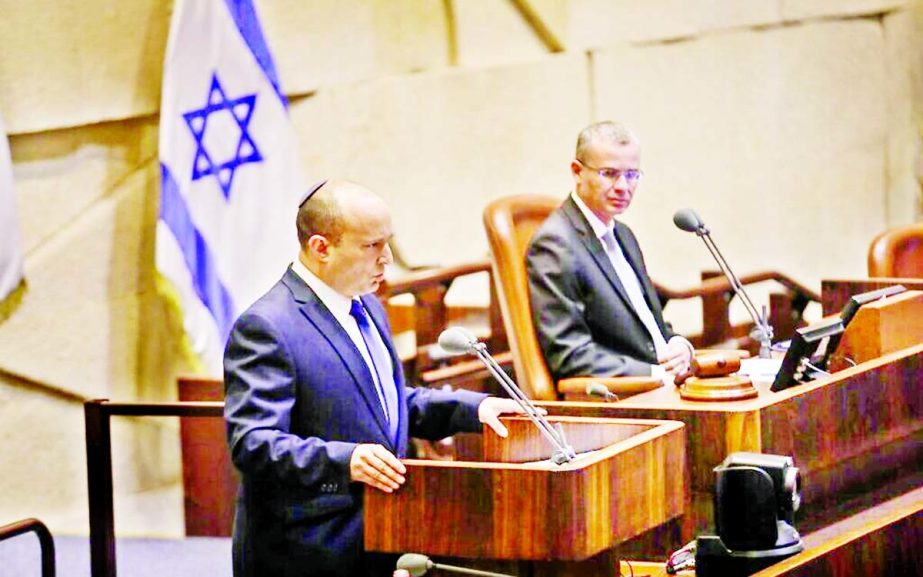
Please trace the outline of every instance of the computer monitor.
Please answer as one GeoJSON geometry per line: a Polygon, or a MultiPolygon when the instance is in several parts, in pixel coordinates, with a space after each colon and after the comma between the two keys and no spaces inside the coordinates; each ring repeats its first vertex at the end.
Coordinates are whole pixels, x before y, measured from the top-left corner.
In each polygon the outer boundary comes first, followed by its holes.
{"type": "Polygon", "coordinates": [[[770,390],[778,391],[812,379],[824,374],[831,354],[836,351],[844,331],[862,305],[904,292],[906,288],[901,284],[852,295],[838,317],[830,317],[819,322],[797,330],[770,390]]]}
{"type": "Polygon", "coordinates": [[[831,341],[839,338],[845,328],[840,316],[833,316],[821,320],[808,326],[797,329],[783,360],[781,366],[771,387],[771,391],[780,391],[803,382],[810,380],[823,373],[824,368],[818,364],[824,364],[827,357],[832,350],[831,346],[836,346],[831,341]]]}

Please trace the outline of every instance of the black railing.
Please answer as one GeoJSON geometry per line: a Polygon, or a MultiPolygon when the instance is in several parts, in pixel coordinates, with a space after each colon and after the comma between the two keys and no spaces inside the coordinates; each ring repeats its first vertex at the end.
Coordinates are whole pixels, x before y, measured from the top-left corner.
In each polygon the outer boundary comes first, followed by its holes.
{"type": "Polygon", "coordinates": [[[54,541],[50,532],[46,526],[39,519],[29,518],[0,527],[0,541],[6,540],[29,532],[34,532],[38,538],[41,552],[42,577],[54,577],[56,573],[54,541]]]}
{"type": "Polygon", "coordinates": [[[85,416],[90,532],[91,577],[116,577],[116,559],[113,500],[113,483],[110,416],[220,417],[223,413],[224,402],[128,403],[112,403],[105,399],[88,401],[84,404],[85,416]]]}

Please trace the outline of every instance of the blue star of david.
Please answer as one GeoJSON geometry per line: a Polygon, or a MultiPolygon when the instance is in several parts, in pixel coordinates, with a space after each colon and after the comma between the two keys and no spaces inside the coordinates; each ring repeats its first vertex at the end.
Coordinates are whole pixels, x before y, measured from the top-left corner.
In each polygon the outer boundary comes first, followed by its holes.
{"type": "Polygon", "coordinates": [[[256,100],[256,93],[229,100],[217,76],[213,74],[206,105],[202,109],[193,110],[182,115],[196,142],[196,149],[192,175],[192,181],[211,176],[215,177],[226,199],[229,199],[236,170],[242,165],[254,162],[261,162],[263,158],[248,131],[256,100]],[[240,129],[239,139],[233,156],[223,162],[217,162],[207,150],[203,141],[210,115],[227,111],[240,129]]]}

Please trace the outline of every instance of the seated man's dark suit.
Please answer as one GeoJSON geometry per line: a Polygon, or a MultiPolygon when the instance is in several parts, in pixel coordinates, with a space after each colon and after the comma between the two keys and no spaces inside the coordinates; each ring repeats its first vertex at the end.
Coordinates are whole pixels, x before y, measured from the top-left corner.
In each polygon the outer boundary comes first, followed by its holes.
{"type": "MultiPolygon", "coordinates": [[[[527,251],[526,260],[533,318],[539,342],[551,374],[555,380],[576,376],[639,376],[651,374],[651,365],[658,363],[654,341],[632,305],[600,241],[572,198],[568,198],[537,230],[527,251]]],[[[615,237],[639,281],[645,299],[666,342],[675,334],[663,320],[662,307],[647,272],[636,238],[626,225],[615,220],[615,237]]]]}
{"type": "Polygon", "coordinates": [[[379,443],[401,458],[406,452],[409,435],[438,440],[458,431],[482,431],[476,410],[484,395],[466,391],[446,392],[405,387],[384,309],[373,295],[360,298],[390,351],[399,398],[400,415],[397,442],[389,438],[387,421],[369,370],[347,333],[313,292],[290,268],[279,282],[239,318],[232,331],[225,355],[226,419],[232,460],[242,475],[234,529],[234,570],[236,577],[342,576],[390,575],[394,567],[373,567],[363,551],[362,497],[364,485],[350,482],[350,458],[357,443],[379,443]]]}

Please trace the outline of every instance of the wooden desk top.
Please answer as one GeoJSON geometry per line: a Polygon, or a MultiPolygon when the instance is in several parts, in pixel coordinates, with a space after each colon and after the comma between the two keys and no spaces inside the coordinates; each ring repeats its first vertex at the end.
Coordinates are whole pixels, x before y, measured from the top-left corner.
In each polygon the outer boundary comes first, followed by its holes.
{"type": "Polygon", "coordinates": [[[364,542],[367,550],[396,553],[420,551],[437,556],[509,561],[562,562],[577,572],[551,572],[555,575],[609,576],[607,561],[614,547],[683,516],[688,502],[684,425],[675,421],[641,421],[633,419],[585,418],[549,416],[550,423],[563,425],[568,441],[578,451],[593,451],[559,467],[546,461],[531,464],[522,460],[547,459],[551,452],[541,433],[525,418],[505,419],[510,434],[505,439],[487,431],[483,436],[483,461],[445,461],[403,460],[407,468],[406,483],[393,495],[368,489],[364,495],[364,542]]]}
{"type": "Polygon", "coordinates": [[[814,391],[832,384],[854,380],[858,375],[879,369],[902,359],[918,356],[923,352],[923,343],[915,345],[860,364],[827,377],[822,377],[810,382],[778,392],[770,391],[771,381],[757,382],[753,385],[758,389],[758,397],[736,401],[713,402],[691,401],[681,398],[677,387],[666,386],[626,398],[615,403],[552,401],[536,403],[553,410],[557,407],[581,407],[593,412],[601,406],[613,408],[618,413],[637,410],[728,413],[747,413],[761,410],[801,396],[809,396],[814,391]]]}
{"type": "MultiPolygon", "coordinates": [[[[805,548],[803,552],[773,565],[757,573],[752,577],[851,577],[857,575],[911,575],[920,573],[920,549],[923,539],[923,488],[919,488],[803,537],[805,548]]],[[[632,574],[636,577],[667,577],[664,562],[644,561],[621,561],[621,575],[632,574]]],[[[679,571],[680,576],[695,577],[695,570],[679,571]]]]}

